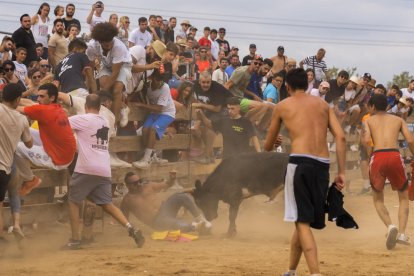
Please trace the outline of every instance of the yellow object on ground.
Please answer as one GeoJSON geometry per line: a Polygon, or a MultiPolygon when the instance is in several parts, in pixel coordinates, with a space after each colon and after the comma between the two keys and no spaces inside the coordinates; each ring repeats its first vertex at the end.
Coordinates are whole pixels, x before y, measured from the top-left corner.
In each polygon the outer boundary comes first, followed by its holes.
{"type": "Polygon", "coordinates": [[[171,231],[153,232],[150,237],[154,240],[163,240],[172,241],[183,242],[192,241],[198,239],[198,235],[186,234],[188,233],[183,233],[179,230],[175,230],[171,231]]]}

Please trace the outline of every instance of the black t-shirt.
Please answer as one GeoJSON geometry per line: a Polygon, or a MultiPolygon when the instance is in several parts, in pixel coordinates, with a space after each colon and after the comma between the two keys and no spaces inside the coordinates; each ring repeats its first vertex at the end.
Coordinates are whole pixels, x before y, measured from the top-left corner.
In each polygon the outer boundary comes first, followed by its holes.
{"type": "Polygon", "coordinates": [[[252,60],[253,60],[253,57],[250,55],[248,55],[244,57],[242,62],[242,66],[249,65],[250,65],[252,60]]]}
{"type": "Polygon", "coordinates": [[[344,95],[345,89],[345,85],[344,85],[341,87],[338,86],[337,81],[336,79],[333,79],[329,81],[330,86],[330,90],[329,91],[326,95],[325,97],[325,101],[329,103],[336,100],[343,95],[344,95]]]}
{"type": "Polygon", "coordinates": [[[64,58],[57,66],[55,70],[55,80],[59,81],[61,86],[61,91],[67,93],[77,89],[82,88],[86,89],[84,73],[84,69],[87,67],[90,67],[90,62],[86,54],[82,53],[71,53],[64,58]]]}
{"type": "Polygon", "coordinates": [[[223,158],[226,158],[243,153],[250,152],[251,150],[249,143],[251,137],[255,136],[254,128],[252,124],[248,119],[244,117],[240,117],[239,119],[232,119],[225,117],[212,122],[214,130],[222,133],[223,137],[223,158]]]}
{"type": "Polygon", "coordinates": [[[73,20],[67,20],[66,18],[62,18],[65,28],[65,29],[68,33],[69,29],[69,26],[72,25],[77,25],[79,32],[80,34],[81,30],[81,25],[79,21],[80,20],[78,20],[74,18],[71,19],[73,20]]]}
{"type": "Polygon", "coordinates": [[[21,27],[15,31],[12,36],[13,40],[14,40],[16,45],[16,49],[20,47],[26,48],[27,52],[27,56],[24,63],[27,66],[29,66],[30,62],[34,61],[38,61],[40,59],[37,57],[36,48],[36,43],[33,36],[32,31],[26,32],[26,30],[21,27]]]}
{"type": "MultiPolygon", "coordinates": [[[[194,84],[195,97],[199,102],[215,106],[219,106],[224,107],[226,106],[226,101],[228,97],[232,97],[232,95],[224,86],[220,84],[215,81],[212,81],[211,84],[210,89],[207,91],[203,91],[200,86],[198,81],[195,81],[194,84]]],[[[204,112],[207,117],[210,118],[214,115],[214,112],[207,111],[205,110],[204,112]]],[[[215,115],[219,115],[221,114],[217,114],[215,115]]]]}

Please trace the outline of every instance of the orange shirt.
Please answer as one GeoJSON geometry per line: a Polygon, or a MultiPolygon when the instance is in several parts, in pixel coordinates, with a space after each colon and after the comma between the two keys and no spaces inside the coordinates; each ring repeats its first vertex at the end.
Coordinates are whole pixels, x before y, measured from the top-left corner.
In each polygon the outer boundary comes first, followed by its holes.
{"type": "Polygon", "coordinates": [[[198,67],[200,73],[209,69],[210,69],[210,62],[207,60],[204,61],[198,60],[196,63],[198,67]]]}
{"type": "Polygon", "coordinates": [[[64,165],[68,164],[73,160],[76,150],[76,142],[66,114],[59,104],[38,105],[29,106],[24,108],[24,113],[34,120],[38,121],[40,136],[45,152],[52,158],[54,165],[64,165]]]}

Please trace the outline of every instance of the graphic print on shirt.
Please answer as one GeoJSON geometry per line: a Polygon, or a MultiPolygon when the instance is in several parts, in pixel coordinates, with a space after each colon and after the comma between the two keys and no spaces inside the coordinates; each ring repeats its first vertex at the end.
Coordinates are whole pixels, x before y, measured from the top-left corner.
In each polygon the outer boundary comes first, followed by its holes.
{"type": "Polygon", "coordinates": [[[59,77],[61,77],[61,76],[67,69],[71,69],[73,67],[72,65],[68,65],[67,63],[69,59],[69,56],[66,57],[61,61],[62,65],[60,69],[61,70],[59,74],[58,73],[59,77]]]}
{"type": "Polygon", "coordinates": [[[92,148],[94,148],[106,150],[108,146],[104,146],[105,143],[108,144],[108,136],[109,128],[105,126],[101,126],[103,127],[97,130],[96,134],[90,136],[92,137],[96,136],[96,145],[92,145],[92,148]],[[100,143],[102,145],[99,145],[99,141],[100,143]]]}

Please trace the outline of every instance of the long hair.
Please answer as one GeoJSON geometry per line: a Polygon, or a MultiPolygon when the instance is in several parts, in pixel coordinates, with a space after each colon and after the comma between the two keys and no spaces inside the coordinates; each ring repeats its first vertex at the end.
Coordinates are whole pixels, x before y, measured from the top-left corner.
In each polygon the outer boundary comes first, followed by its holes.
{"type": "Polygon", "coordinates": [[[178,90],[178,102],[179,102],[185,106],[187,107],[190,106],[192,101],[194,92],[193,87],[193,83],[192,83],[188,81],[185,81],[181,83],[177,90],[178,90]],[[191,87],[191,92],[189,96],[185,98],[184,94],[184,90],[189,87],[191,87]]]}
{"type": "Polygon", "coordinates": [[[44,9],[42,8],[46,6],[49,7],[49,11],[50,9],[50,5],[48,3],[44,2],[45,3],[42,3],[38,10],[37,14],[40,15],[41,14],[41,10],[44,9]]]}

